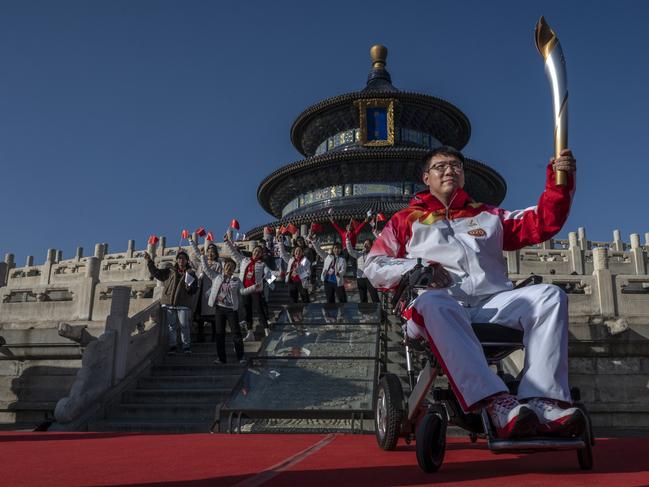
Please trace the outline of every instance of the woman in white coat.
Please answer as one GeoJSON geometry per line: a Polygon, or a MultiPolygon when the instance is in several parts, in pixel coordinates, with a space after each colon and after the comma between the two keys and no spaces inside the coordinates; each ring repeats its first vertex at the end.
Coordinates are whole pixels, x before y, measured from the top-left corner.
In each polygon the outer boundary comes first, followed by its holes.
{"type": "Polygon", "coordinates": [[[287,269],[285,277],[285,281],[288,285],[290,297],[293,303],[298,303],[298,296],[301,297],[303,303],[310,303],[308,288],[311,271],[311,261],[304,256],[303,248],[299,246],[293,247],[292,255],[287,252],[283,242],[282,236],[278,234],[277,241],[281,257],[287,264],[287,269]]]}
{"type": "Polygon", "coordinates": [[[347,303],[347,298],[344,286],[344,274],[346,270],[346,261],[342,254],[342,247],[339,242],[335,242],[332,247],[331,252],[328,254],[322,249],[316,240],[310,239],[314,249],[324,262],[321,278],[324,284],[326,297],[328,303],[334,303],[336,297],[340,303],[347,303]]]}
{"type": "Polygon", "coordinates": [[[214,312],[213,332],[218,358],[213,362],[223,364],[227,362],[227,355],[225,347],[226,322],[229,326],[233,337],[233,342],[237,359],[241,363],[245,363],[242,331],[239,323],[238,314],[240,303],[240,294],[252,292],[243,289],[241,280],[234,273],[236,265],[233,259],[227,258],[223,259],[223,265],[216,268],[208,264],[208,259],[198,251],[197,243],[190,237],[190,244],[196,254],[199,258],[202,266],[202,270],[210,280],[210,286],[207,298],[207,304],[214,312]]]}
{"type": "Polygon", "coordinates": [[[253,325],[253,311],[257,314],[260,322],[264,329],[266,334],[268,334],[268,323],[265,308],[265,298],[264,291],[267,284],[266,280],[271,274],[270,270],[263,261],[263,248],[258,245],[253,249],[251,258],[243,255],[226,234],[225,238],[225,242],[233,257],[240,267],[240,279],[243,285],[241,309],[248,328],[248,334],[243,341],[249,341],[254,340],[253,325]]]}

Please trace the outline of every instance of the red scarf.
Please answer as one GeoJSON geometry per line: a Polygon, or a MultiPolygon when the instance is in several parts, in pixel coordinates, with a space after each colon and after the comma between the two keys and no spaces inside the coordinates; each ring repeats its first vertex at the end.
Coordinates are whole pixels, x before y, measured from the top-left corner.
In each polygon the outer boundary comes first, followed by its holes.
{"type": "Polygon", "coordinates": [[[256,284],[255,269],[256,260],[251,258],[250,262],[246,268],[244,276],[244,287],[248,287],[252,286],[256,284]]]}
{"type": "Polygon", "coordinates": [[[299,275],[297,271],[297,268],[299,264],[299,261],[295,258],[290,270],[290,279],[294,282],[300,282],[301,280],[299,275]]]}

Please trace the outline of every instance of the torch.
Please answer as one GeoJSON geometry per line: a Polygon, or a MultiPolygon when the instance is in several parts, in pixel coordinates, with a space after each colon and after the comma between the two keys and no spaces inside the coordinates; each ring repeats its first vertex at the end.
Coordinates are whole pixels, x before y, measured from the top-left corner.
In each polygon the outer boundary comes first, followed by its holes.
{"type": "MultiPolygon", "coordinates": [[[[559,157],[561,151],[567,147],[568,135],[568,104],[567,76],[564,55],[558,38],[542,16],[536,25],[535,34],[536,46],[545,63],[545,72],[551,86],[554,114],[555,127],[554,132],[554,146],[555,158],[559,157]]],[[[567,184],[567,177],[565,171],[556,171],[556,186],[563,186],[567,184]]]]}

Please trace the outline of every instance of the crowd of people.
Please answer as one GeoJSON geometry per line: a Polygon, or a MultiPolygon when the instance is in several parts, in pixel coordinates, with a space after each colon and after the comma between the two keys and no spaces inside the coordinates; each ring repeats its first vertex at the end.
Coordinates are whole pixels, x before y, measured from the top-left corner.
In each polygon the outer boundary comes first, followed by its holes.
{"type": "Polygon", "coordinates": [[[346,303],[347,296],[344,284],[348,266],[356,262],[356,275],[361,302],[368,303],[368,296],[374,304],[379,302],[378,292],[364,276],[363,268],[372,245],[372,239],[364,240],[361,251],[354,248],[359,234],[368,222],[373,234],[378,235],[376,219],[369,214],[363,222],[350,221],[344,230],[331,216],[329,221],[342,240],[334,242],[329,251],[323,250],[323,244],[313,231],[303,236],[295,226],[292,233],[279,229],[265,229],[264,237],[247,256],[238,248],[229,231],[223,238],[231,257],[220,257],[217,245],[209,241],[201,249],[194,236],[189,235],[189,253],[180,250],[172,267],[159,269],[148,254],[144,256],[151,276],[163,283],[161,302],[167,317],[170,354],[178,352],[176,328],[180,329],[182,353],[191,354],[191,326],[195,322],[198,333],[198,341],[205,341],[205,326],[210,325],[217,352],[215,363],[227,364],[226,339],[226,324],[230,328],[237,360],[245,364],[243,341],[254,341],[253,320],[255,315],[267,334],[269,327],[268,296],[276,281],[284,281],[288,288],[290,298],[293,303],[310,303],[317,288],[323,287],[327,303],[346,303]],[[320,263],[323,270],[318,274],[316,270],[320,263]]]}

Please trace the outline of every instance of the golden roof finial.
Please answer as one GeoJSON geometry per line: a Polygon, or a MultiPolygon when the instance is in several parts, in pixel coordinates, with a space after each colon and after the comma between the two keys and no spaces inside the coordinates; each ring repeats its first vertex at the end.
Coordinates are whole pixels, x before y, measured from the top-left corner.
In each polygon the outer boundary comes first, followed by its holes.
{"type": "Polygon", "coordinates": [[[372,46],[370,50],[370,54],[372,61],[372,65],[373,69],[380,69],[385,67],[387,58],[388,50],[385,46],[378,44],[372,46]]]}

